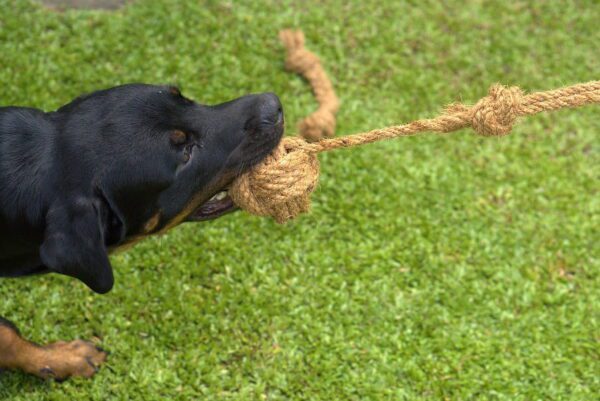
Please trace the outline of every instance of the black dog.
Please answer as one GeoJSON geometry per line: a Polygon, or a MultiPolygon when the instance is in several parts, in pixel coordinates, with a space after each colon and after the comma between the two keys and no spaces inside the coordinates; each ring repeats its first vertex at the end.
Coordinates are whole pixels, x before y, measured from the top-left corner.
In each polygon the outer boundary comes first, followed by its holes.
{"type": "MultiPolygon", "coordinates": [[[[176,87],[131,84],[100,91],[78,98],[54,112],[46,113],[36,109],[15,107],[0,108],[0,276],[11,277],[54,272],[76,277],[97,293],[106,293],[112,288],[114,279],[107,253],[152,234],[162,232],[184,221],[198,221],[216,218],[236,208],[224,191],[234,178],[263,159],[278,144],[283,132],[283,112],[278,98],[272,94],[249,95],[217,106],[203,106],[183,97],[176,87]]],[[[106,356],[103,351],[84,341],[60,342],[41,347],[22,338],[12,323],[0,317],[0,368],[19,369],[46,378],[64,379],[70,376],[92,376],[106,356]]]]}

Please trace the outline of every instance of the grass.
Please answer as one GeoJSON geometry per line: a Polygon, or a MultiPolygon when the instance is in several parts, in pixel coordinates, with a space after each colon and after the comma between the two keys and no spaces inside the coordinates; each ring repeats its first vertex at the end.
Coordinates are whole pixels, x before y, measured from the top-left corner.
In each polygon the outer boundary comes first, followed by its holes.
{"type": "MultiPolygon", "coordinates": [[[[27,336],[41,342],[63,339],[100,337],[102,345],[112,351],[109,362],[93,380],[73,380],[62,384],[43,382],[16,372],[0,375],[0,399],[13,400],[428,400],[593,400],[600,392],[600,253],[598,247],[600,218],[598,133],[600,129],[599,108],[593,107],[526,118],[507,139],[480,139],[467,133],[402,139],[321,156],[323,173],[311,213],[286,226],[242,213],[201,225],[185,225],[112,258],[116,275],[116,288],[106,296],[96,296],[73,279],[57,276],[0,280],[0,314],[16,322],[27,336]]],[[[116,12],[71,11],[60,15],[28,1],[5,0],[0,15],[0,104],[26,105],[51,110],[84,92],[132,81],[181,84],[185,94],[206,103],[218,103],[250,92],[273,91],[281,96],[290,126],[316,106],[306,83],[282,69],[283,53],[276,36],[279,28],[302,27],[309,47],[321,56],[343,102],[337,132],[347,134],[433,115],[447,102],[477,100],[491,83],[500,82],[538,91],[599,78],[600,5],[597,1],[545,2],[380,1],[281,2],[141,1],[116,12]]]]}

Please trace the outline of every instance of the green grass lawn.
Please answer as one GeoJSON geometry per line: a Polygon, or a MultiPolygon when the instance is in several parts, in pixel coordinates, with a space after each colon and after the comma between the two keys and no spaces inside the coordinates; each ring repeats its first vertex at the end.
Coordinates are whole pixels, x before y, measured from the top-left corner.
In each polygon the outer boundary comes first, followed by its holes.
{"type": "MultiPolygon", "coordinates": [[[[528,117],[509,137],[482,139],[467,133],[409,138],[321,155],[323,173],[310,213],[285,226],[241,212],[210,223],[181,226],[162,237],[146,240],[130,251],[113,256],[117,284],[109,295],[97,296],[75,280],[57,275],[0,281],[0,314],[16,322],[25,335],[37,341],[96,337],[112,352],[108,363],[93,380],[72,380],[59,385],[12,372],[0,375],[0,400],[49,400],[594,400],[600,392],[600,250],[599,152],[600,110],[599,106],[528,117]]],[[[307,83],[283,70],[283,51],[276,35],[281,28],[298,27],[306,32],[308,47],[321,56],[341,99],[338,133],[347,134],[434,115],[448,102],[478,100],[494,82],[521,86],[531,92],[600,78],[600,3],[596,1],[366,1],[294,2],[141,1],[116,12],[71,11],[60,15],[28,1],[3,0],[0,9],[0,105],[25,105],[51,110],[84,92],[128,82],[181,84],[184,94],[209,105],[252,92],[274,91],[282,98],[291,134],[297,121],[316,107],[307,83]]]]}

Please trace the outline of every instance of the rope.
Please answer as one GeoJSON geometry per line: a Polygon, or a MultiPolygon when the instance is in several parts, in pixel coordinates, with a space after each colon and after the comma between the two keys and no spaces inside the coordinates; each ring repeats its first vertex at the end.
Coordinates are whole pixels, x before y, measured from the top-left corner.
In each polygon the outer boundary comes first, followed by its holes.
{"type": "Polygon", "coordinates": [[[336,120],[335,116],[339,108],[339,101],[334,91],[332,84],[322,66],[319,57],[304,48],[304,34],[300,31],[284,30],[280,32],[280,38],[287,51],[285,65],[287,70],[294,72],[305,77],[313,89],[314,94],[319,104],[319,108],[314,112],[302,120],[298,125],[298,130],[300,135],[310,142],[321,140],[324,137],[333,137],[335,130],[336,120]]]}
{"type": "MultiPolygon", "coordinates": [[[[470,127],[480,136],[503,136],[509,134],[518,117],[533,115],[537,113],[600,103],[600,81],[592,81],[558,89],[527,94],[517,87],[507,87],[497,84],[493,85],[486,96],[472,106],[461,104],[450,104],[442,114],[434,118],[417,120],[407,124],[377,129],[368,132],[311,142],[298,137],[285,137],[273,153],[258,165],[235,180],[229,192],[236,205],[255,215],[272,217],[279,223],[283,223],[310,209],[310,195],[317,186],[319,171],[318,153],[343,148],[348,148],[397,137],[411,136],[425,132],[447,133],[470,127]]],[[[303,49],[303,37],[301,32],[284,31],[281,35],[284,44],[288,49],[288,59],[292,54],[295,62],[286,64],[311,66],[293,70],[305,74],[316,69],[317,57],[303,49]]],[[[314,74],[308,78],[321,104],[320,110],[337,110],[338,101],[335,95],[319,93],[324,88],[334,89],[324,73],[314,74]],[[326,103],[335,99],[335,108],[326,103]]],[[[332,126],[329,121],[323,124],[328,130],[335,126],[335,118],[332,126]]],[[[316,137],[310,136],[310,141],[316,137]]]]}

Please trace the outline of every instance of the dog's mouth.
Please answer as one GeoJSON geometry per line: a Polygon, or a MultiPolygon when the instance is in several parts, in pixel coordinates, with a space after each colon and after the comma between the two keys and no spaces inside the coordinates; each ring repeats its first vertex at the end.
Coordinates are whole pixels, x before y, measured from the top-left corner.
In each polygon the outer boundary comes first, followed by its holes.
{"type": "Polygon", "coordinates": [[[209,200],[205,202],[190,215],[188,216],[187,221],[206,221],[215,219],[239,209],[239,207],[235,205],[232,199],[228,194],[227,189],[223,189],[210,198],[209,200]]]}
{"type": "Polygon", "coordinates": [[[239,153],[232,158],[237,161],[232,163],[227,169],[229,171],[236,171],[237,173],[228,176],[228,178],[221,178],[221,183],[215,185],[218,189],[225,181],[225,185],[187,217],[186,221],[194,222],[212,220],[240,209],[228,194],[229,185],[235,177],[250,169],[262,161],[268,154],[272,152],[281,140],[284,130],[284,124],[282,113],[275,125],[269,124],[269,130],[264,130],[260,131],[262,136],[268,138],[266,141],[251,141],[245,144],[245,146],[238,149],[239,153]],[[245,155],[240,162],[239,154],[245,155]]]}

